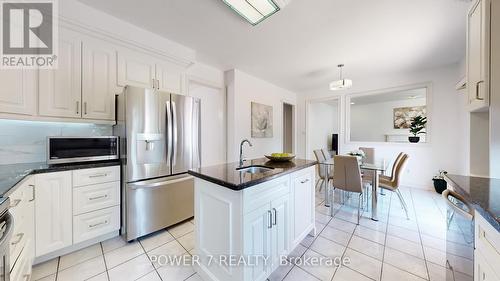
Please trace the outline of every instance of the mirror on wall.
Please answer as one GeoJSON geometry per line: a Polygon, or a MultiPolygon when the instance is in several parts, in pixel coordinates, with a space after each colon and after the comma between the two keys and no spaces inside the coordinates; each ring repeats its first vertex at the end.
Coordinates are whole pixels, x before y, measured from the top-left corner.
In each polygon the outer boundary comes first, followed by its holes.
{"type": "Polygon", "coordinates": [[[418,124],[418,119],[428,118],[428,86],[420,87],[403,89],[382,91],[370,94],[356,95],[352,95],[347,97],[348,115],[348,126],[350,130],[350,141],[355,142],[377,142],[400,143],[407,143],[414,142],[425,143],[429,138],[428,134],[418,133],[416,136],[410,132],[412,123],[416,118],[417,122],[414,127],[420,127],[422,132],[426,132],[429,124],[418,124]]]}

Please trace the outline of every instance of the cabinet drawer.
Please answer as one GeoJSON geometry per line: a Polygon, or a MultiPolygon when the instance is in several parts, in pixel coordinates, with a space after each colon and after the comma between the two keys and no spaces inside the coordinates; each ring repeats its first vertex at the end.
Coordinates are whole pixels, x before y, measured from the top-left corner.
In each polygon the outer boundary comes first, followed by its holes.
{"type": "Polygon", "coordinates": [[[16,261],[10,260],[11,266],[10,280],[31,280],[31,276],[33,259],[32,255],[33,249],[33,243],[30,239],[20,254],[19,258],[16,261]]]}
{"type": "Polygon", "coordinates": [[[477,212],[475,214],[475,237],[476,251],[479,251],[486,259],[489,262],[496,274],[500,276],[500,233],[492,226],[477,212]]]}
{"type": "Polygon", "coordinates": [[[107,234],[113,231],[118,231],[120,227],[120,209],[119,205],[114,207],[108,208],[84,214],[73,217],[73,243],[75,244],[97,237],[101,235],[107,234]]]}
{"type": "Polygon", "coordinates": [[[94,211],[105,208],[116,206],[120,204],[120,182],[116,181],[118,182],[114,182],[78,187],[73,190],[73,214],[78,215],[89,212],[94,211]]]}
{"type": "Polygon", "coordinates": [[[87,169],[77,170],[73,171],[73,187],[82,186],[96,184],[116,181],[120,180],[120,166],[110,166],[112,167],[107,167],[87,169]]]}

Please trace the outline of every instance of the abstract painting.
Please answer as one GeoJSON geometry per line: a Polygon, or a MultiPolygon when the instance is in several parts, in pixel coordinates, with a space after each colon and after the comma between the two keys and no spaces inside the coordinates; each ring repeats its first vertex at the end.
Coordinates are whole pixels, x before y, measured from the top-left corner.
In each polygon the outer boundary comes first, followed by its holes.
{"type": "Polygon", "coordinates": [[[426,106],[415,106],[413,107],[408,107],[394,108],[393,113],[394,111],[394,129],[406,129],[410,128],[411,122],[413,118],[420,115],[421,116],[425,117],[426,115],[426,106]]]}
{"type": "Polygon", "coordinates": [[[271,106],[261,104],[253,102],[251,102],[251,138],[273,138],[273,107],[271,106]]]}

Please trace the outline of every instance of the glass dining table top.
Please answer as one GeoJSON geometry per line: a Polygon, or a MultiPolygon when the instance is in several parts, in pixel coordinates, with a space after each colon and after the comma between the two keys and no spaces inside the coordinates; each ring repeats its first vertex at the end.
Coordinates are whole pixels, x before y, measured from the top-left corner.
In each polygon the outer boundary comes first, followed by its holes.
{"type": "MultiPolygon", "coordinates": [[[[384,171],[387,169],[382,165],[367,163],[361,163],[360,166],[360,168],[366,170],[384,171]]],[[[319,162],[319,164],[324,165],[333,166],[334,164],[334,158],[332,158],[321,162],[319,162]]]]}

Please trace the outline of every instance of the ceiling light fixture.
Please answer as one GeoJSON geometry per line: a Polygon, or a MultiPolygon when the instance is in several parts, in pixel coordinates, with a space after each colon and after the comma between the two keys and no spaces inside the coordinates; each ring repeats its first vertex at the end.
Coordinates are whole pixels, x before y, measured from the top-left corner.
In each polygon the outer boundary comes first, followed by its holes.
{"type": "Polygon", "coordinates": [[[261,22],[272,15],[277,12],[287,4],[288,0],[221,0],[229,7],[254,26],[261,22]]]}
{"type": "Polygon", "coordinates": [[[340,74],[339,80],[331,82],[329,86],[330,90],[334,91],[336,90],[340,90],[347,89],[352,87],[352,80],[348,79],[343,79],[342,73],[342,69],[344,66],[344,64],[339,64],[338,66],[340,74]]]}

